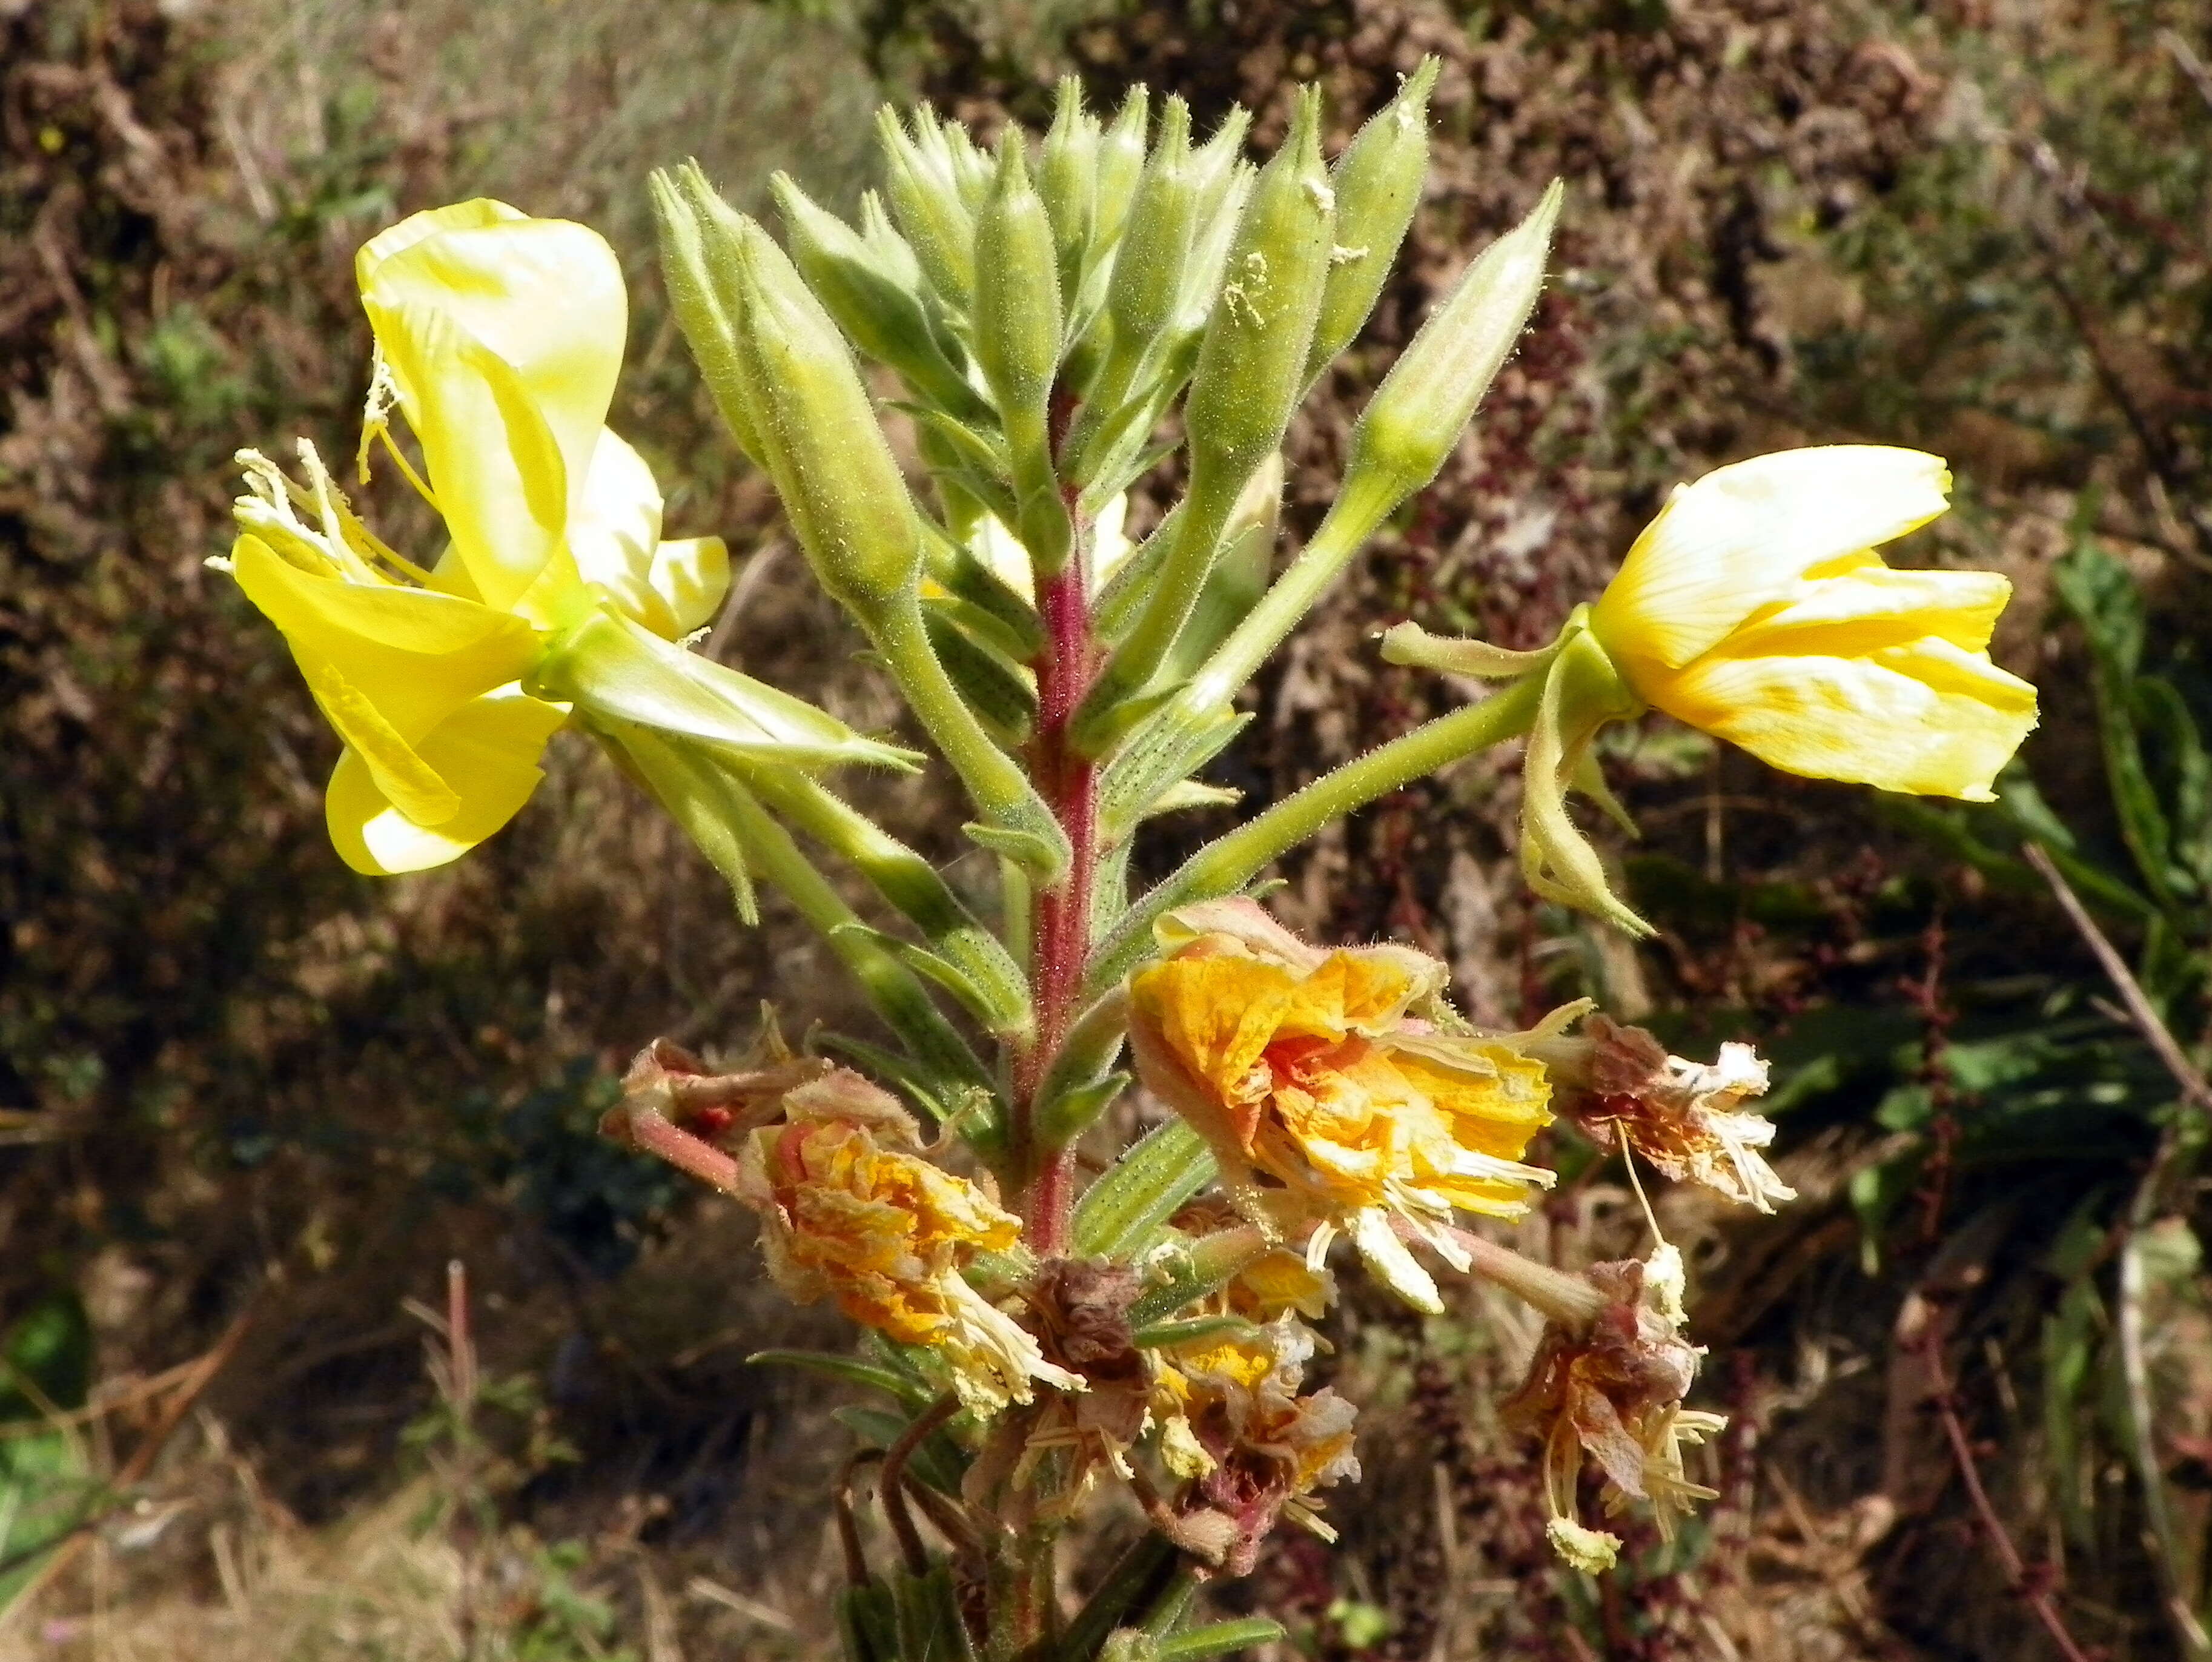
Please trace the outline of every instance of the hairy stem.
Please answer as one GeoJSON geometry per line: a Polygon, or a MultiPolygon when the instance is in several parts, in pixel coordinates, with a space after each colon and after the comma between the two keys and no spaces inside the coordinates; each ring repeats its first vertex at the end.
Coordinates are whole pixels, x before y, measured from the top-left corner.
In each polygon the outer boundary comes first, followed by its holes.
{"type": "Polygon", "coordinates": [[[1065,872],[1036,897],[1030,974],[1035,1020],[1030,1038],[1015,1056],[1015,1157],[1025,1197],[1024,1210],[1034,1249],[1047,1257],[1063,1251],[1073,1200],[1073,1149],[1045,1145],[1037,1135],[1036,1112],[1046,1067],[1060,1049],[1078,1009],[1091,942],[1092,891],[1097,862],[1096,766],[1072,743],[1071,724],[1097,667],[1086,587],[1087,527],[1079,527],[1073,555],[1057,572],[1038,578],[1038,600],[1046,640],[1033,664],[1038,683],[1039,715],[1030,756],[1033,776],[1067,841],[1071,855],[1065,872]]]}
{"type": "Polygon", "coordinates": [[[1130,908],[1095,955],[1086,980],[1093,992],[1117,983],[1145,953],[1152,923],[1172,908],[1234,893],[1283,853],[1314,835],[1328,822],[1450,763],[1525,732],[1535,715],[1541,692],[1540,677],[1531,676],[1488,699],[1431,721],[1328,773],[1194,855],[1130,908]]]}
{"type": "Polygon", "coordinates": [[[964,1040],[940,1010],[918,977],[859,924],[862,921],[799,848],[789,834],[734,778],[725,778],[726,804],[731,823],[760,876],[781,891],[827,942],[860,984],[878,1013],[917,1059],[941,1075],[988,1089],[991,1077],[964,1040]]]}

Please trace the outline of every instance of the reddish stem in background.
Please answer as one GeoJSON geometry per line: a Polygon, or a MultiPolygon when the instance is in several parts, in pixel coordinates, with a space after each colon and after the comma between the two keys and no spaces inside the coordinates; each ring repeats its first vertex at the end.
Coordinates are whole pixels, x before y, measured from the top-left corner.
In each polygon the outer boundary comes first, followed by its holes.
{"type": "Polygon", "coordinates": [[[1938,1416],[1971,1506],[2014,1592],[2034,1615],[2067,1662],[2091,1662],[2072,1635],[2056,1604],[2057,1577],[2051,1565],[2028,1562],[2022,1557],[1983,1484],[1974,1452],[1957,1409],[1955,1394],[1943,1365],[1939,1332],[1932,1326],[1920,1344],[1935,1390],[1929,1401],[1938,1416]]]}
{"type": "Polygon", "coordinates": [[[1038,1148],[1034,1121],[1043,1073],[1060,1047],[1073,1017],[1089,954],[1093,883],[1097,859],[1096,767],[1068,743],[1068,727],[1097,667],[1086,594],[1085,538],[1080,526],[1064,569],[1037,582],[1037,600],[1046,641],[1032,664],[1037,679],[1039,713],[1030,758],[1034,779],[1068,838],[1072,857],[1063,878],[1036,898],[1031,968],[1036,1013],[1035,1035],[1015,1058],[1015,1157],[1032,1246],[1048,1257],[1061,1251],[1073,1198],[1073,1149],[1038,1148]]]}

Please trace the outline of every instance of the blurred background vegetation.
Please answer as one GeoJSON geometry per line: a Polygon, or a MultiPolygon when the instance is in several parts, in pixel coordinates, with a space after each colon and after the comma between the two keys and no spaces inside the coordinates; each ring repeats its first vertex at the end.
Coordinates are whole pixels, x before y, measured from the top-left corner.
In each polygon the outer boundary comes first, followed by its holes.
{"type": "MultiPolygon", "coordinates": [[[[1425,1323],[1358,1294],[1332,1320],[1334,1380],[1360,1401],[1368,1483],[1334,1506],[1345,1547],[1286,1542],[1221,1605],[1279,1615],[1313,1658],[2044,1658],[2059,1653],[2044,1611],[2111,1659],[2200,1656],[2212,1514],[2212,1313],[2199,1246],[2212,869],[2212,688],[2200,622],[2212,584],[2212,34],[2184,0],[1840,0],[1220,1],[1180,9],[1095,0],[0,0],[0,1655],[75,1658],[819,1657],[835,1564],[823,1494],[852,1407],[743,1360],[762,1344],[842,1344],[836,1320],[767,1293],[744,1223],[591,1136],[623,1058],[651,1036],[734,1045],[769,997],[793,1025],[864,1020],[788,913],[741,931],[705,865],[578,745],[516,826],[451,870],[393,883],[356,879],[328,851],[319,804],[332,747],[276,640],[200,562],[225,546],[233,450],[305,436],[349,454],[368,363],[351,251],[398,215],[478,192],[604,228],[632,277],[632,358],[613,419],[672,482],[671,526],[727,535],[745,563],[711,650],[867,725],[894,713],[781,531],[769,491],[720,440],[657,289],[641,176],[687,154],[753,208],[778,166],[841,208],[864,182],[873,104],[922,95],[980,126],[1045,120],[1053,77],[1182,92],[1205,122],[1242,100],[1271,145],[1300,78],[1324,84],[1340,143],[1426,52],[1443,58],[1430,195],[1378,316],[1292,428],[1288,536],[1309,531],[1331,493],[1352,416],[1432,296],[1557,173],[1570,182],[1553,289],[1456,458],[1258,683],[1258,720],[1222,778],[1256,806],[1463,694],[1378,663],[1365,637],[1396,616],[1528,646],[1591,594],[1669,485],[1724,459],[1802,442],[1897,441],[1951,458],[1960,504],[1907,557],[1996,566],[2017,585],[1998,654],[2044,687],[2045,723],[1995,807],[1942,810],[1780,777],[1653,723],[1613,762],[1645,834],[1617,852],[1662,941],[1638,949],[1526,900],[1508,853],[1512,773],[1477,762],[1342,826],[1283,872],[1285,920],[1330,940],[1401,935],[1449,958],[1472,1011],[1508,1022],[1587,991],[1692,1051],[1752,1035],[1777,1059],[1783,1172],[1803,1198],[1772,1219],[1655,1197],[1692,1260],[1708,1405],[1732,1413],[1705,1524],[1670,1553],[1644,1539],[1598,1596],[1550,1563],[1531,1459],[1488,1416],[1531,1337],[1480,1295],[1425,1323]]],[[[1622,1174],[1559,1133],[1565,1181],[1524,1240],[1571,1265],[1637,1249],[1622,1174]]],[[[952,861],[950,804],[910,782],[870,803],[952,861]]],[[[1193,824],[1144,852],[1162,870],[1209,828],[1193,824]]]]}

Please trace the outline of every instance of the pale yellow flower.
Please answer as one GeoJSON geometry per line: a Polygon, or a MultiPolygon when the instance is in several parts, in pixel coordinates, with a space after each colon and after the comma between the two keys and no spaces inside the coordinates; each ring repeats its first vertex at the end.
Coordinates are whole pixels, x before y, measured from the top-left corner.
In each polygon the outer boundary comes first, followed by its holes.
{"type": "Polygon", "coordinates": [[[965,1406],[983,1413],[1030,1398],[1033,1380],[1081,1391],[1082,1378],[1045,1360],[1036,1337],[979,1293],[961,1273],[975,1252],[1006,1253],[1018,1246],[1021,1223],[970,1182],[938,1167],[923,1155],[915,1122],[894,1100],[856,1074],[840,1069],[784,1096],[785,1123],[756,1130],[742,1150],[736,1193],[763,1217],[763,1249],[776,1284],[801,1302],[830,1296],[846,1315],[895,1341],[930,1353],[965,1406]]]}
{"type": "Polygon", "coordinates": [[[1992,664],[1987,648],[2010,585],[1996,573],[1889,569],[1875,550],[1943,513],[1951,478],[1940,458],[1899,448],[1847,445],[1779,452],[1723,467],[1679,488],[1637,541],[1601,599],[1572,612],[1554,644],[1536,652],[1510,652],[1481,641],[1435,638],[1409,622],[1388,631],[1382,649],[1389,660],[1484,677],[1540,679],[1524,773],[1521,858],[1530,886],[1541,895],[1607,918],[1632,934],[1651,930],[1613,895],[1596,851],[1566,814],[1566,793],[1579,789],[1626,825],[1595,764],[1594,743],[1602,728],[1654,707],[1790,772],[1908,792],[1988,801],[1995,778],[2038,720],[2035,688],[1992,664]]]}
{"type": "Polygon", "coordinates": [[[309,448],[305,488],[250,452],[230,567],[247,597],[283,630],[313,696],[346,744],[325,799],[333,845],[354,869],[381,876],[447,862],[506,824],[537,786],[544,744],[568,716],[566,707],[528,695],[519,685],[551,632],[574,625],[602,604],[669,641],[710,620],[728,584],[727,555],[719,538],[660,540],[661,497],[644,462],[604,425],[623,350],[628,311],[619,266],[602,238],[578,224],[530,218],[500,203],[477,200],[416,215],[363,246],[356,270],[378,351],[361,458],[380,440],[398,459],[386,422],[395,403],[421,447],[422,470],[399,463],[440,513],[451,544],[441,558],[411,561],[384,545],[358,520],[309,448]]]}
{"type": "Polygon", "coordinates": [[[1987,647],[2011,585],[1994,572],[1889,569],[1875,550],[1944,513],[1951,478],[1941,458],[1907,449],[1840,445],[1778,452],[1722,468],[1679,488],[1639,537],[1589,616],[1589,627],[1630,687],[1646,702],[1789,772],[1911,792],[1987,801],[1994,778],[2037,722],[2034,688],[1991,664],[1987,647]]]}
{"type": "Polygon", "coordinates": [[[1419,1308],[1442,1307],[1431,1277],[1410,1253],[1401,1234],[1414,1234],[1457,1269],[1467,1262],[1449,1227],[1455,1211],[1516,1216],[1552,1174],[1520,1162],[1529,1137],[1549,1119],[1545,1070],[1500,1040],[1441,1033],[1413,1011],[1436,1010],[1446,973],[1443,965],[1409,948],[1385,945],[1324,951],[1297,940],[1249,900],[1210,902],[1170,915],[1159,928],[1170,955],[1132,978],[1131,1039],[1140,1077],[1209,1143],[1239,1209],[1271,1228],[1316,1224],[1316,1263],[1335,1230],[1346,1232],[1370,1267],[1419,1308]]]}

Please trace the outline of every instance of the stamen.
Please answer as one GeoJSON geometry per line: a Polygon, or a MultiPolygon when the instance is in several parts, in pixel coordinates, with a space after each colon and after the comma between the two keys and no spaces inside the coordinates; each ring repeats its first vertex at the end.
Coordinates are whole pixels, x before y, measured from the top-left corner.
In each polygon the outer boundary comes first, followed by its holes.
{"type": "Polygon", "coordinates": [[[433,510],[442,513],[434,494],[408,460],[387,429],[380,430],[380,435],[386,451],[410,485],[433,510]]]}
{"type": "Polygon", "coordinates": [[[365,487],[371,482],[370,451],[376,438],[387,434],[389,412],[398,400],[398,388],[388,362],[382,351],[380,343],[372,342],[371,379],[364,403],[362,434],[356,452],[358,482],[365,487]]]}
{"type": "Polygon", "coordinates": [[[337,494],[327,469],[312,441],[303,438],[298,440],[299,453],[313,493],[312,500],[323,530],[325,544],[349,577],[357,581],[374,583],[383,580],[347,540],[331,499],[337,494]]]}

